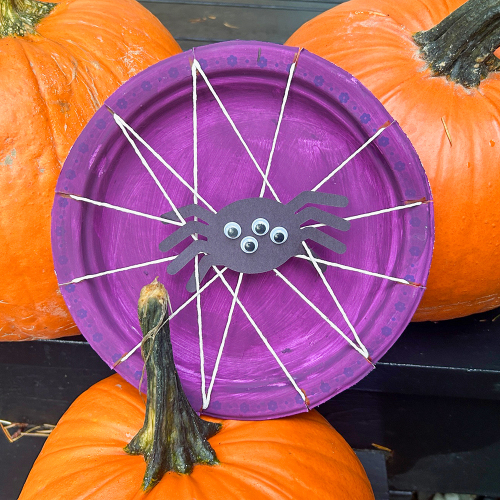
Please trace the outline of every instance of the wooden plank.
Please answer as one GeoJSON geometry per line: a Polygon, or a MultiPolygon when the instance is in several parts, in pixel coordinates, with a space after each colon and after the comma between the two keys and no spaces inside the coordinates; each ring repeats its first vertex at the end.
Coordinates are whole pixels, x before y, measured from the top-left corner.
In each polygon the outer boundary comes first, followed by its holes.
{"type": "Polygon", "coordinates": [[[389,490],[386,465],[386,456],[383,452],[375,450],[355,450],[355,452],[362,464],[369,480],[376,500],[389,500],[389,490]]]}
{"type": "Polygon", "coordinates": [[[152,4],[164,4],[168,5],[173,4],[177,4],[215,6],[230,6],[240,8],[270,9],[287,10],[311,10],[321,12],[340,4],[348,0],[256,0],[168,0],[143,0],[139,2],[149,9],[152,4]]]}
{"type": "Polygon", "coordinates": [[[19,495],[34,462],[45,442],[45,438],[39,437],[28,437],[20,439],[14,443],[10,443],[0,435],[0,498],[3,500],[14,500],[18,499],[19,495]]]}
{"type": "Polygon", "coordinates": [[[277,43],[284,43],[301,25],[314,17],[328,8],[312,6],[306,2],[293,2],[294,5],[285,7],[281,5],[270,7],[223,3],[214,4],[197,2],[185,3],[143,2],[143,5],[153,13],[180,43],[183,49],[218,41],[235,39],[267,41],[277,43]]]}
{"type": "Polygon", "coordinates": [[[499,423],[500,401],[468,400],[464,398],[447,398],[354,391],[350,390],[341,393],[319,407],[320,411],[340,434],[355,448],[367,448],[373,443],[389,448],[387,463],[389,486],[392,490],[408,491],[455,492],[500,497],[500,427],[499,423]]]}

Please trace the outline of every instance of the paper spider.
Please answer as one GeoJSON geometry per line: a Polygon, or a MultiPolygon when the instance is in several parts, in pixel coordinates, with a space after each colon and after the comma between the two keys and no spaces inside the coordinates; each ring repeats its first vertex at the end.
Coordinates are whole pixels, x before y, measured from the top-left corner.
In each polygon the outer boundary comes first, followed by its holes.
{"type": "MultiPolygon", "coordinates": [[[[345,253],[345,245],[331,236],[313,227],[301,227],[305,222],[312,220],[342,231],[347,231],[351,225],[347,220],[315,207],[301,208],[308,204],[316,204],[337,207],[345,207],[348,202],[346,197],[334,194],[310,191],[304,191],[286,204],[267,198],[249,198],[236,201],[224,207],[218,213],[213,213],[196,204],[181,207],[179,211],[183,218],[194,216],[203,221],[189,221],[170,235],[159,244],[159,249],[165,253],[191,235],[196,233],[207,238],[194,240],[168,265],[168,273],[172,275],[178,272],[199,253],[207,254],[199,260],[199,281],[201,282],[212,265],[224,266],[234,271],[249,274],[254,274],[270,271],[280,266],[293,256],[306,253],[302,241],[311,240],[339,254],[345,253]]],[[[194,271],[185,288],[190,292],[197,291],[194,271]]],[[[165,219],[178,220],[173,211],[162,215],[165,219]]]]}

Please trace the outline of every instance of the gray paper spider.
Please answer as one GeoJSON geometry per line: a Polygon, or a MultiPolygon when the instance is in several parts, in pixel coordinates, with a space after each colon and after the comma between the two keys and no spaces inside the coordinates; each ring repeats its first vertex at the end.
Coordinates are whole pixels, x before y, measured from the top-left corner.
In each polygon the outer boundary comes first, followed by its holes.
{"type": "MultiPolygon", "coordinates": [[[[191,235],[196,233],[207,238],[195,240],[168,265],[168,273],[172,275],[178,272],[199,253],[207,254],[199,260],[199,277],[200,283],[212,265],[224,266],[234,271],[249,274],[254,274],[270,271],[278,267],[294,256],[305,253],[302,241],[311,240],[339,254],[345,253],[345,245],[331,236],[313,227],[301,227],[305,222],[312,220],[342,231],[347,231],[351,224],[342,218],[315,207],[301,208],[308,204],[315,204],[338,207],[345,207],[348,202],[346,197],[334,194],[310,191],[304,191],[286,204],[267,198],[250,198],[239,200],[224,207],[215,214],[196,204],[181,207],[179,211],[183,218],[194,216],[206,222],[190,221],[178,229],[159,244],[159,249],[165,253],[191,235]]],[[[194,292],[196,288],[195,275],[193,271],[186,287],[189,292],[194,292]]],[[[173,212],[161,215],[164,219],[178,220],[173,212]]]]}

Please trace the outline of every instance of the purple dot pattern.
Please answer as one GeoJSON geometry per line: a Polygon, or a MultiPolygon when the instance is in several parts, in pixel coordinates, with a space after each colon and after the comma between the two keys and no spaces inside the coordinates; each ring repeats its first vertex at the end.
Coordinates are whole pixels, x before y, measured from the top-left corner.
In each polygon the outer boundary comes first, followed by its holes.
{"type": "Polygon", "coordinates": [[[321,87],[322,86],[324,82],[324,78],[321,76],[316,76],[314,79],[314,84],[319,87],[321,87]]]}

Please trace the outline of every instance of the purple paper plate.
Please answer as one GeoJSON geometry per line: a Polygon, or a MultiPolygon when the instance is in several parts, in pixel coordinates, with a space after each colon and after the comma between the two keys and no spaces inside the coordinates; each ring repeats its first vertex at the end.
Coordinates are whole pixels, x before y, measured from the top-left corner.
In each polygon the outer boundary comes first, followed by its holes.
{"type": "MultiPolygon", "coordinates": [[[[161,252],[158,244],[178,228],[173,225],[59,195],[67,193],[156,216],[173,209],[109,111],[116,113],[192,186],[193,182],[193,93],[191,62],[196,58],[259,165],[266,169],[290,70],[298,49],[260,42],[228,42],[203,47],[167,59],[137,75],[118,89],[88,123],[70,152],[60,175],[52,215],[52,242],[55,267],[62,294],[82,334],[110,367],[142,340],[136,307],[141,288],[157,276],[168,290],[174,311],[192,296],[185,287],[194,269],[193,259],[177,274],[169,275],[164,261],[66,285],[77,278],[177,255],[193,241],[187,238],[168,252],[161,252]]],[[[238,297],[255,324],[235,305],[206,414],[221,418],[267,419],[298,413],[321,403],[356,383],[374,368],[366,357],[351,346],[332,324],[356,344],[355,331],[374,364],[389,349],[410,321],[424,288],[349,269],[353,268],[425,285],[431,261],[434,236],[432,202],[350,220],[350,230],[318,229],[346,245],[342,255],[308,239],[307,243],[318,258],[344,267],[327,266],[324,275],[341,307],[336,304],[312,262],[292,257],[278,268],[289,284],[273,271],[244,275],[238,297]],[[274,355],[260,337],[265,336],[274,355]]],[[[302,50],[293,77],[268,178],[283,204],[317,185],[392,118],[376,98],[351,75],[323,59],[302,50]]],[[[348,206],[339,208],[314,205],[324,212],[346,218],[432,199],[428,181],[414,148],[397,123],[393,123],[318,190],[348,197],[348,206]]],[[[200,74],[197,79],[198,193],[218,211],[237,200],[260,197],[262,177],[200,74]]],[[[195,410],[202,407],[197,306],[195,299],[170,321],[175,360],[186,393],[195,410]]],[[[233,298],[219,277],[201,295],[205,384],[208,391],[233,298]]],[[[136,138],[137,148],[177,208],[193,203],[193,194],[136,138]]],[[[115,370],[138,387],[143,365],[139,349],[115,370]]],[[[233,289],[237,286],[238,273],[229,269],[223,274],[233,289]]],[[[201,285],[216,275],[210,269],[201,285]]],[[[264,198],[274,199],[268,188],[264,198]]]]}

